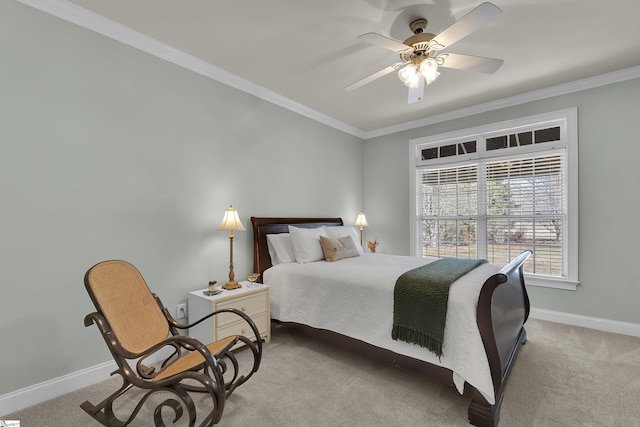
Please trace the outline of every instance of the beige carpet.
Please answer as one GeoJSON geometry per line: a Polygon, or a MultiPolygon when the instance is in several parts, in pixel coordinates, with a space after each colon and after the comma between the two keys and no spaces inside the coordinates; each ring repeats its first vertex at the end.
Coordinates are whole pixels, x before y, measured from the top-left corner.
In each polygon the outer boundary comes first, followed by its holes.
{"type": "MultiPolygon", "coordinates": [[[[460,396],[452,386],[440,385],[406,370],[370,360],[364,355],[353,354],[310,339],[296,330],[274,326],[272,342],[265,347],[263,363],[259,372],[231,396],[226,405],[220,426],[466,426],[469,396],[460,396]]],[[[500,426],[640,426],[640,338],[613,334],[530,319],[527,325],[529,340],[520,353],[508,385],[501,413],[500,426]]],[[[96,403],[119,386],[119,380],[109,380],[0,418],[21,420],[21,427],[42,426],[89,426],[98,425],[77,406],[86,399],[96,403]]],[[[145,407],[131,426],[152,426],[152,408],[145,407]]]]}

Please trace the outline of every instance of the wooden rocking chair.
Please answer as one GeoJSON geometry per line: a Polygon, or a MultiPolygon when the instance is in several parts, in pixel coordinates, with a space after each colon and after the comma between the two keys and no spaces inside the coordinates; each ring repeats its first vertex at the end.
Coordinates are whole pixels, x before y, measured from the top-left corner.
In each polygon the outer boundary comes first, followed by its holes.
{"type": "Polygon", "coordinates": [[[111,375],[119,374],[124,381],[120,389],[95,406],[87,400],[79,406],[104,426],[126,426],[134,419],[147,399],[154,393],[160,391],[174,395],[161,402],[154,410],[154,424],[163,427],[162,408],[170,408],[174,413],[174,424],[183,414],[183,407],[187,409],[190,427],[196,423],[196,408],[189,392],[208,393],[211,401],[211,410],[199,425],[210,426],[218,423],[222,415],[226,398],[240,385],[250,378],[259,369],[262,353],[262,343],[256,326],[250,318],[239,310],[227,309],[216,311],[189,325],[179,323],[173,318],[157,296],[151,292],[139,271],[128,262],[115,260],[98,263],[88,270],[84,277],[85,286],[97,310],[87,315],[84,321],[85,327],[96,323],[118,367],[111,375]],[[191,327],[213,316],[223,312],[236,314],[248,323],[257,339],[255,343],[245,336],[231,336],[205,346],[199,341],[189,336],[180,335],[177,330],[191,327]],[[128,418],[124,422],[115,416],[113,402],[134,386],[148,391],[144,393],[128,418]],[[239,363],[231,349],[240,341],[250,349],[253,356],[253,366],[247,374],[239,375],[239,363]]]}

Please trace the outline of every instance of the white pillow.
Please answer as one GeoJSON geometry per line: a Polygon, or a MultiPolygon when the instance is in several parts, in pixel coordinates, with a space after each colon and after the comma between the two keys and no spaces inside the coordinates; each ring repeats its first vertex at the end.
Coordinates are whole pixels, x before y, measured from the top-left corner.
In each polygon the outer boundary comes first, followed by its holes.
{"type": "Polygon", "coordinates": [[[356,245],[359,255],[363,255],[364,251],[362,247],[359,243],[360,241],[360,237],[358,233],[354,227],[348,226],[326,226],[324,227],[328,237],[333,238],[340,238],[348,235],[352,237],[356,245]]]}
{"type": "Polygon", "coordinates": [[[325,227],[309,228],[301,228],[293,226],[288,226],[293,246],[296,262],[301,263],[307,263],[322,260],[324,259],[324,254],[320,242],[319,236],[323,236],[328,237],[324,228],[325,227]]]}
{"type": "Polygon", "coordinates": [[[290,235],[287,233],[282,233],[278,234],[267,234],[267,243],[272,265],[296,262],[296,260],[290,235]]]}

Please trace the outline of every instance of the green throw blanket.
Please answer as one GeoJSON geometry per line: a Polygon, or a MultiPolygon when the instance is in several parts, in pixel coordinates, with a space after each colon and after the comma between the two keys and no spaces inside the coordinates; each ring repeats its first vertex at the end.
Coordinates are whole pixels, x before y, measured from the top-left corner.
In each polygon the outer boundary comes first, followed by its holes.
{"type": "Polygon", "coordinates": [[[398,278],[394,290],[394,317],[392,333],[392,339],[416,344],[428,349],[440,357],[442,353],[448,298],[450,285],[456,280],[468,272],[487,261],[480,259],[469,259],[443,258],[405,273],[398,278]]]}

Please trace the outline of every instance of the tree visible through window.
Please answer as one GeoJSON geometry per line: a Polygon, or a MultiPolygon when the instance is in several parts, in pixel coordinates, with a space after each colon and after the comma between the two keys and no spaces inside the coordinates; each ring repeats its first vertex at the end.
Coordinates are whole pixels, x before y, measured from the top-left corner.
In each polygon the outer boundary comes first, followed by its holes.
{"type": "Polygon", "coordinates": [[[530,275],[569,283],[568,288],[577,284],[577,243],[575,206],[577,199],[569,197],[569,188],[575,191],[577,183],[570,183],[568,171],[578,166],[569,164],[569,158],[577,158],[574,152],[569,155],[570,148],[566,116],[552,122],[530,123],[511,129],[487,129],[475,135],[464,134],[454,140],[447,135],[411,141],[415,149],[412,165],[415,169],[415,225],[412,229],[416,255],[437,257],[484,258],[495,264],[504,265],[524,250],[529,249],[535,254],[525,263],[525,272],[530,275]],[[473,150],[459,149],[455,156],[441,147],[470,146],[470,135],[474,138],[473,150]]]}

